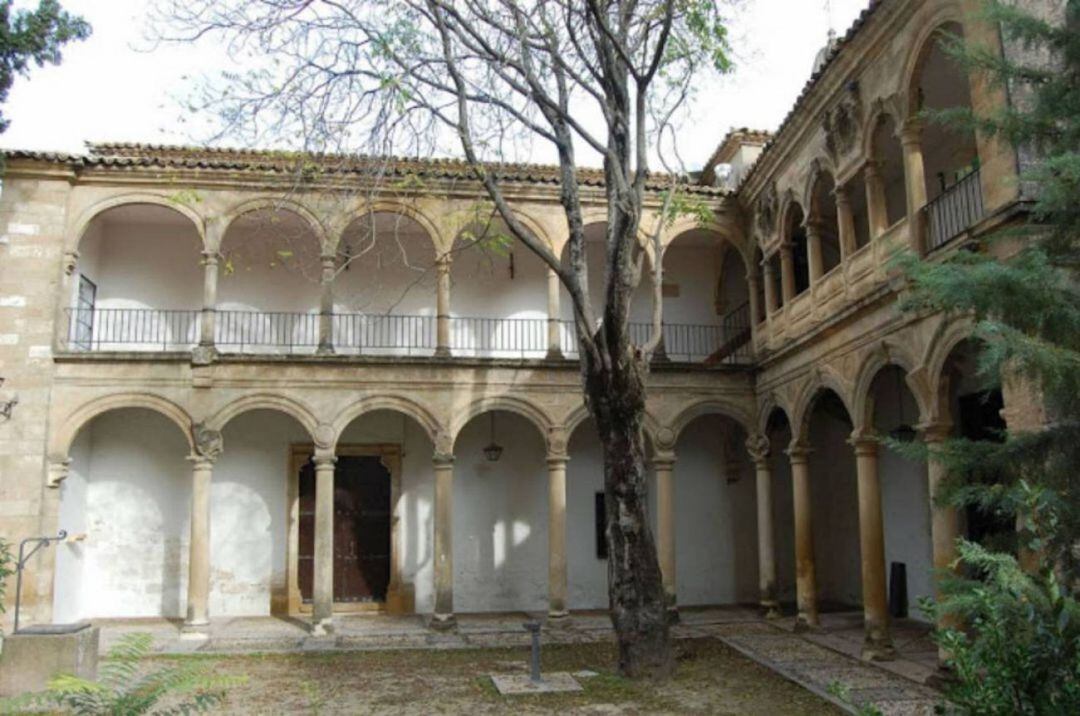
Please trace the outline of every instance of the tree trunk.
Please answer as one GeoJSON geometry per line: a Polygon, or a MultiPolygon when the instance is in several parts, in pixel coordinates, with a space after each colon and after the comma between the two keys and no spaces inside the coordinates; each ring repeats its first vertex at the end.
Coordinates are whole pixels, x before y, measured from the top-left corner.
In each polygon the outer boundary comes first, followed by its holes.
{"type": "Polygon", "coordinates": [[[646,366],[638,355],[613,355],[610,367],[594,365],[583,355],[583,378],[586,403],[596,424],[603,450],[604,462],[610,612],[619,648],[619,672],[629,678],[666,678],[673,671],[666,606],[655,542],[648,522],[644,431],[646,366]]]}

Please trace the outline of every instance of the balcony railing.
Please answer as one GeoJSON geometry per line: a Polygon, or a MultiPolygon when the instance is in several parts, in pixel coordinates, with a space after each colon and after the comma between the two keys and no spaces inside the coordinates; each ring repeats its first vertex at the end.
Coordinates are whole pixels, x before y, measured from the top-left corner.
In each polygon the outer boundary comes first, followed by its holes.
{"type": "Polygon", "coordinates": [[[932,251],[939,248],[983,219],[985,214],[980,179],[980,171],[975,169],[926,205],[923,209],[927,233],[927,250],[932,251]]]}
{"type": "MultiPolygon", "coordinates": [[[[66,349],[75,352],[122,351],[146,352],[191,350],[199,341],[200,310],[118,309],[67,309],[66,349]]],[[[220,310],[215,313],[215,346],[223,353],[262,354],[314,354],[320,345],[320,315],[313,313],[262,312],[220,310]]],[[[437,347],[437,320],[434,316],[346,314],[331,315],[331,342],[335,353],[348,355],[433,356],[437,347]]],[[[549,354],[550,322],[546,319],[452,317],[448,319],[450,351],[458,357],[543,358],[549,354]]],[[[724,317],[721,325],[664,324],[664,352],[669,359],[678,361],[740,364],[750,362],[749,306],[745,305],[724,317]]],[[[579,352],[573,321],[558,321],[559,345],[564,356],[572,358],[579,352]]],[[[631,323],[631,339],[643,344],[651,335],[651,323],[631,323]]]]}

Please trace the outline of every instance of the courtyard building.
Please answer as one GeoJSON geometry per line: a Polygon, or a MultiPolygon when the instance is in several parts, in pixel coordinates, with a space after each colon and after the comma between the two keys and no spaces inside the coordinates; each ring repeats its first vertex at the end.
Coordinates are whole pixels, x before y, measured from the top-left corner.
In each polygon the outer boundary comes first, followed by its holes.
{"type": "MultiPolygon", "coordinates": [[[[36,557],[23,582],[24,621],[157,617],[179,618],[196,637],[217,617],[275,615],[303,619],[318,633],[332,632],[335,615],[366,612],[427,615],[440,628],[467,612],[545,612],[553,619],[608,606],[601,449],[583,404],[572,311],[553,271],[488,220],[480,187],[465,164],[452,161],[340,157],[304,158],[266,151],[96,143],[83,155],[8,151],[0,201],[0,354],[4,399],[19,398],[10,420],[0,425],[0,533],[12,539],[67,531],[68,539],[36,557]]],[[[963,106],[986,110],[1013,100],[1005,92],[968,75],[942,48],[945,36],[958,34],[1006,52],[999,30],[976,19],[967,0],[874,0],[847,34],[827,45],[790,113],[776,132],[732,131],[689,189],[715,209],[711,223],[685,217],[662,229],[663,286],[665,340],[649,377],[650,513],[670,608],[754,602],[772,614],[791,604],[802,627],[815,628],[825,610],[862,610],[868,659],[891,657],[890,610],[920,619],[916,601],[935,592],[933,570],[953,561],[955,538],[1010,528],[975,512],[961,514],[930,499],[943,469],[898,456],[880,438],[927,442],[1036,425],[1040,406],[1019,382],[987,395],[976,381],[970,325],[962,316],[901,314],[896,305],[904,286],[891,259],[906,249],[931,262],[964,249],[971,239],[1024,220],[1025,185],[1017,179],[1030,157],[996,138],[944,128],[924,119],[924,110],[963,106]]],[[[567,231],[553,168],[518,165],[496,167],[519,218],[536,237],[564,257],[567,231]]],[[[582,169],[589,270],[601,281],[605,213],[602,171],[582,169]]],[[[644,278],[631,330],[648,337],[652,287],[644,278]]],[[[656,225],[663,181],[647,195],[646,229],[656,225]]]]}

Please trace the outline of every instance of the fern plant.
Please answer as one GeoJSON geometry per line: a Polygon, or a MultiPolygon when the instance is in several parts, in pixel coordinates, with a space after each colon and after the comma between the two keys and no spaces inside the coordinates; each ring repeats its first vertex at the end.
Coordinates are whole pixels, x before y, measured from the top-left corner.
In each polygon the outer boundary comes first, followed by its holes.
{"type": "Polygon", "coordinates": [[[229,687],[243,681],[242,677],[229,677],[210,674],[207,666],[196,661],[189,660],[148,672],[144,663],[151,650],[152,636],[144,633],[125,634],[109,651],[99,671],[99,678],[93,681],[69,675],[62,675],[50,680],[46,691],[18,698],[6,704],[7,708],[17,711],[29,707],[57,708],[78,715],[136,716],[143,714],[189,714],[206,712],[222,703],[229,687]]]}

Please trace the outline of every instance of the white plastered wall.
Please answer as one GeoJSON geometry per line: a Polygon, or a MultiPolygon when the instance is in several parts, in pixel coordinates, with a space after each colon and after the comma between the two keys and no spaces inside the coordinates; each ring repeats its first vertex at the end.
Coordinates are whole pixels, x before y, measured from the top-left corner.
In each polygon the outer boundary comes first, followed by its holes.
{"type": "Polygon", "coordinates": [[[149,410],[127,409],[104,414],[82,429],[72,450],[72,471],[62,487],[59,525],[73,534],[86,533],[83,541],[58,546],[54,617],[59,623],[84,618],[117,617],[183,616],[186,599],[188,520],[190,500],[190,468],[186,460],[187,444],[179,429],[167,419],[149,410]]]}
{"type": "Polygon", "coordinates": [[[567,483],[568,605],[570,609],[605,609],[608,605],[607,561],[598,558],[595,528],[595,494],[604,490],[602,450],[592,421],[586,421],[575,430],[568,446],[570,457],[567,467],[567,483]]]}
{"type": "Polygon", "coordinates": [[[853,448],[848,444],[851,428],[819,407],[810,418],[810,444],[812,448],[809,459],[812,518],[818,598],[825,605],[855,606],[862,604],[856,468],[853,448]]]}

